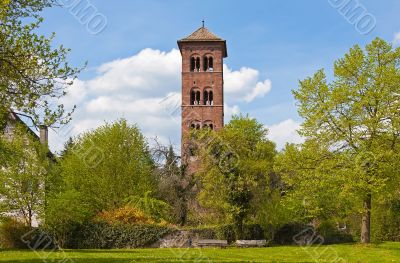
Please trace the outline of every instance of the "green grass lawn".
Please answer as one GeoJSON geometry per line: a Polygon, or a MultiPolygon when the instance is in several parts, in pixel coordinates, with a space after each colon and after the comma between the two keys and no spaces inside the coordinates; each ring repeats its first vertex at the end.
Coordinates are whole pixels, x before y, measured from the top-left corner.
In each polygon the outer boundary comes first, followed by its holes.
{"type": "Polygon", "coordinates": [[[117,263],[140,262],[333,262],[337,263],[346,262],[400,262],[400,243],[387,242],[379,245],[371,245],[367,246],[359,245],[337,245],[314,247],[304,247],[288,246],[261,248],[240,249],[236,248],[218,249],[149,249],[103,250],[70,250],[55,252],[48,251],[39,253],[28,251],[4,251],[0,252],[0,262],[31,263],[47,262],[82,263],[117,263]]]}

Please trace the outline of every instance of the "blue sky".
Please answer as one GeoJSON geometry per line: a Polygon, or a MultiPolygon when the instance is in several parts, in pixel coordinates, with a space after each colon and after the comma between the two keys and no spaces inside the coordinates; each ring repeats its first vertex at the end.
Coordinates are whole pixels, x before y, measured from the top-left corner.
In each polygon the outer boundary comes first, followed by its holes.
{"type": "MultiPolygon", "coordinates": [[[[76,134],[96,127],[104,121],[111,121],[122,116],[133,123],[137,123],[148,137],[158,136],[164,142],[169,141],[179,145],[179,122],[169,126],[157,120],[166,118],[153,113],[148,117],[146,110],[125,109],[123,105],[145,105],[152,99],[161,100],[172,93],[180,93],[179,70],[169,70],[169,75],[152,73],[150,64],[148,70],[137,69],[142,60],[149,57],[154,60],[161,59],[164,67],[176,67],[177,47],[176,41],[196,30],[204,18],[207,29],[227,40],[229,58],[224,61],[231,72],[231,83],[236,86],[235,81],[246,80],[241,92],[228,92],[227,101],[229,107],[256,118],[271,129],[271,138],[281,147],[285,141],[296,142],[300,140],[294,131],[301,121],[297,114],[291,90],[297,88],[299,80],[311,75],[322,67],[330,75],[334,59],[339,59],[354,43],[363,46],[378,36],[390,42],[400,42],[400,34],[395,41],[395,34],[400,31],[400,1],[389,0],[385,1],[350,0],[351,4],[357,4],[376,21],[375,27],[368,33],[362,35],[355,24],[350,23],[341,10],[332,6],[349,0],[272,1],[235,1],[219,0],[183,1],[89,0],[85,0],[107,19],[107,25],[103,32],[93,35],[67,7],[46,9],[43,14],[45,20],[40,30],[43,34],[56,33],[55,45],[62,44],[72,49],[68,60],[77,67],[88,60],[88,67],[80,76],[67,105],[74,101],[78,108],[75,119],[70,126],[71,132],[67,134],[50,134],[50,142],[53,149],[58,150],[67,136],[76,134]],[[266,79],[272,83],[267,90],[248,103],[238,98],[251,91],[251,85],[266,84],[266,79]],[[136,82],[138,78],[143,84],[143,91],[136,82]],[[111,91],[106,85],[115,86],[111,91]],[[127,81],[119,83],[122,78],[127,81]]],[[[58,0],[65,5],[73,0],[58,0]]]]}

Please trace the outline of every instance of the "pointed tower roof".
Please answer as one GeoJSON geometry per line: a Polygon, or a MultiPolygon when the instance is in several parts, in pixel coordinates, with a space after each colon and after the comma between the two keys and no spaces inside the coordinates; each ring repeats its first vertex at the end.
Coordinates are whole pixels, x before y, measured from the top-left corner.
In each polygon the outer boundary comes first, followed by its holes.
{"type": "Polygon", "coordinates": [[[222,39],[211,32],[205,27],[201,27],[195,31],[191,34],[185,38],[184,38],[179,41],[223,41],[223,39],[222,39]]]}
{"type": "Polygon", "coordinates": [[[180,40],[178,40],[178,45],[181,50],[181,44],[187,42],[222,42],[224,45],[224,57],[227,57],[227,55],[226,40],[224,40],[213,33],[206,28],[207,27],[202,26],[188,36],[180,40]]]}

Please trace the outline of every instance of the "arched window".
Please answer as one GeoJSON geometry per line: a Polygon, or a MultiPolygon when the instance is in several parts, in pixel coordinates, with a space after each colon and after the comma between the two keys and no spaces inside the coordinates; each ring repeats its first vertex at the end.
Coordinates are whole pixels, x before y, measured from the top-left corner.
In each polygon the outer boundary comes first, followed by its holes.
{"type": "Polygon", "coordinates": [[[201,128],[201,122],[199,121],[192,121],[190,125],[190,128],[193,129],[200,130],[201,128]]]}
{"type": "Polygon", "coordinates": [[[194,57],[191,57],[190,62],[190,71],[192,71],[193,72],[196,66],[196,62],[194,57]]]}
{"type": "Polygon", "coordinates": [[[195,99],[195,92],[193,89],[190,94],[190,105],[194,105],[195,99]]]}
{"type": "Polygon", "coordinates": [[[203,104],[205,105],[209,105],[209,93],[206,89],[206,91],[204,91],[203,96],[203,104]]]}
{"type": "Polygon", "coordinates": [[[200,90],[196,89],[198,88],[193,88],[190,93],[190,105],[200,105],[200,97],[201,95],[200,90]]]}
{"type": "Polygon", "coordinates": [[[203,128],[209,129],[213,130],[214,129],[214,125],[213,125],[212,121],[208,121],[210,120],[206,121],[205,121],[203,125],[203,128]]]}
{"type": "Polygon", "coordinates": [[[203,67],[204,71],[213,71],[213,57],[210,55],[205,55],[203,58],[203,67]]]}
{"type": "Polygon", "coordinates": [[[200,57],[196,55],[195,55],[190,58],[190,71],[195,72],[201,71],[200,70],[200,57]]]}
{"type": "Polygon", "coordinates": [[[203,58],[203,70],[206,71],[208,70],[208,58],[209,57],[205,56],[203,58]]]}
{"type": "Polygon", "coordinates": [[[214,69],[213,64],[213,57],[209,57],[208,64],[210,72],[211,71],[213,71],[213,67],[214,69]]]}
{"type": "Polygon", "coordinates": [[[208,88],[204,91],[203,96],[203,104],[206,105],[213,105],[213,91],[209,88],[208,88]]]}
{"type": "Polygon", "coordinates": [[[196,105],[200,105],[200,98],[201,94],[200,91],[196,91],[195,102],[196,105]]]}
{"type": "Polygon", "coordinates": [[[200,57],[197,57],[196,60],[196,71],[200,71],[200,57]]]}

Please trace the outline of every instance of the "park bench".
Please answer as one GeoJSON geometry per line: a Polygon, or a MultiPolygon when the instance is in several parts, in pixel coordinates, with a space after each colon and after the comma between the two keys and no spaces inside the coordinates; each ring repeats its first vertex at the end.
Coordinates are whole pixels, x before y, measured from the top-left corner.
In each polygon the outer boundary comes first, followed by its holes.
{"type": "Polygon", "coordinates": [[[236,242],[236,246],[239,247],[264,247],[266,244],[266,240],[237,240],[236,242]]]}
{"type": "Polygon", "coordinates": [[[197,241],[197,246],[201,248],[204,247],[216,247],[225,248],[228,244],[227,240],[223,240],[205,239],[201,239],[197,241]]]}

